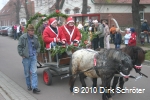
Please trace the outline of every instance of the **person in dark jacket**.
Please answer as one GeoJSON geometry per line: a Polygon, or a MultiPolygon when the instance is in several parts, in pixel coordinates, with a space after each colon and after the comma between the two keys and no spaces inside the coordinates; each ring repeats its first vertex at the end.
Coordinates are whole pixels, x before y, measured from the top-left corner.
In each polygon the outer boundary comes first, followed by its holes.
{"type": "Polygon", "coordinates": [[[149,33],[150,29],[147,23],[147,19],[146,21],[145,19],[142,25],[142,32],[144,32],[145,36],[147,39],[147,43],[149,43],[149,36],[148,31],[149,33]]]}
{"type": "Polygon", "coordinates": [[[18,52],[18,53],[22,58],[22,63],[24,68],[24,72],[26,80],[27,89],[30,91],[33,90],[33,93],[38,93],[41,91],[38,88],[38,81],[37,68],[36,63],[37,65],[37,54],[40,50],[40,44],[38,40],[38,38],[34,33],[34,26],[31,24],[29,24],[27,29],[27,33],[24,33],[24,34],[20,36],[18,43],[18,48],[17,46],[18,52]]]}
{"type": "Polygon", "coordinates": [[[118,28],[116,28],[115,39],[114,38],[115,49],[120,49],[121,42],[122,40],[122,36],[120,32],[120,29],[118,28]]]}

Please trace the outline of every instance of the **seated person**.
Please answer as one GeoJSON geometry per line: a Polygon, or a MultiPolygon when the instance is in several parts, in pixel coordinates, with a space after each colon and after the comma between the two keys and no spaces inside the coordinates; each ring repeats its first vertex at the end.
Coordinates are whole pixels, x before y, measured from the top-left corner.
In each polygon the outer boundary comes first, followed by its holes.
{"type": "Polygon", "coordinates": [[[42,37],[44,42],[45,42],[46,46],[47,51],[48,50],[54,47],[55,45],[56,47],[56,43],[62,42],[60,43],[65,44],[66,40],[66,39],[63,33],[62,32],[61,28],[57,26],[57,20],[54,18],[50,18],[48,22],[48,26],[44,29],[42,37]]]}
{"type": "Polygon", "coordinates": [[[70,45],[71,44],[75,43],[79,43],[79,42],[81,39],[81,34],[78,28],[74,25],[74,21],[72,17],[68,17],[66,21],[66,24],[62,26],[61,27],[62,30],[64,35],[65,35],[66,39],[66,44],[70,45]]]}

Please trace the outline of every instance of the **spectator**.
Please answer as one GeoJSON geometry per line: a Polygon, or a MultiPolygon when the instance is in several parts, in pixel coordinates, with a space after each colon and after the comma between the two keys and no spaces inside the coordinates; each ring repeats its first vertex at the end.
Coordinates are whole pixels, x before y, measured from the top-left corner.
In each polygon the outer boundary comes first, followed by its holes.
{"type": "Polygon", "coordinates": [[[12,30],[13,28],[14,40],[18,39],[17,38],[17,25],[13,25],[12,30]]]}
{"type": "Polygon", "coordinates": [[[149,36],[148,31],[149,33],[150,29],[147,23],[147,19],[146,21],[145,19],[142,25],[142,32],[144,32],[147,39],[147,43],[149,43],[149,36]]]}
{"type": "Polygon", "coordinates": [[[89,28],[89,23],[85,23],[84,26],[84,32],[85,30],[88,34],[89,28]]]}
{"type": "Polygon", "coordinates": [[[79,30],[83,30],[83,27],[82,22],[79,22],[78,26],[77,27],[79,30]]]}
{"type": "Polygon", "coordinates": [[[129,40],[131,36],[131,33],[130,28],[126,28],[125,31],[124,42],[127,47],[129,40]]]}
{"type": "Polygon", "coordinates": [[[122,36],[120,32],[120,29],[118,28],[116,28],[116,32],[114,41],[115,47],[115,49],[120,49],[120,47],[122,40],[122,36]]]}
{"type": "MultiPolygon", "coordinates": [[[[104,29],[103,24],[99,23],[98,22],[97,20],[93,20],[93,21],[95,28],[95,32],[96,30],[95,34],[98,36],[95,38],[98,38],[98,42],[97,45],[99,45],[100,48],[104,48],[104,29]],[[98,43],[99,43],[100,44],[98,44],[98,43]]],[[[97,49],[98,47],[95,48],[97,49]]]]}
{"type": "Polygon", "coordinates": [[[17,25],[17,31],[16,29],[17,34],[17,38],[18,40],[21,35],[21,27],[18,23],[17,25]]]}
{"type": "Polygon", "coordinates": [[[110,33],[111,41],[109,42],[114,43],[115,36],[116,30],[116,28],[113,24],[112,27],[110,29],[110,33]]]}
{"type": "Polygon", "coordinates": [[[128,46],[136,46],[136,33],[134,28],[130,28],[131,34],[131,36],[128,43],[128,46]]]}
{"type": "Polygon", "coordinates": [[[30,24],[29,24],[27,29],[27,33],[23,34],[19,39],[18,46],[18,52],[19,54],[22,58],[22,63],[24,67],[24,72],[26,79],[26,84],[29,91],[33,90],[33,93],[38,93],[41,91],[38,88],[38,83],[37,68],[36,63],[37,65],[37,58],[36,56],[37,54],[40,50],[40,45],[38,41],[38,37],[34,34],[34,26],[30,24]]]}
{"type": "Polygon", "coordinates": [[[98,48],[98,44],[99,40],[98,34],[96,34],[97,30],[97,27],[95,25],[99,22],[97,21],[93,22],[95,21],[92,22],[95,23],[91,25],[91,31],[94,38],[92,40],[92,49],[96,50],[98,48]]]}
{"type": "Polygon", "coordinates": [[[106,43],[106,48],[109,49],[110,47],[109,41],[110,35],[109,27],[108,26],[106,21],[105,20],[102,22],[104,26],[104,35],[105,33],[104,41],[105,45],[106,43]]]}

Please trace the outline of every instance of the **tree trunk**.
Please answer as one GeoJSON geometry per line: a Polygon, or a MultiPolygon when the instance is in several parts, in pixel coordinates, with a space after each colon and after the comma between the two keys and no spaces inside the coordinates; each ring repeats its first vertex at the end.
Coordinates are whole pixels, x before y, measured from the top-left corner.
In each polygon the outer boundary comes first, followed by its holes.
{"type": "Polygon", "coordinates": [[[25,5],[24,3],[26,15],[26,20],[29,20],[30,14],[29,13],[27,4],[28,0],[25,0],[25,5]]]}
{"type": "Polygon", "coordinates": [[[16,10],[16,23],[19,24],[20,24],[20,18],[19,14],[21,6],[20,0],[16,0],[16,3],[14,3],[16,10]]]}
{"type": "Polygon", "coordinates": [[[56,10],[59,10],[59,4],[60,0],[56,0],[56,5],[55,6],[56,10]]]}
{"type": "Polygon", "coordinates": [[[87,0],[83,0],[82,11],[81,13],[83,14],[87,14],[87,5],[88,1],[87,0]]]}
{"type": "Polygon", "coordinates": [[[132,14],[133,22],[133,26],[135,29],[137,33],[137,42],[139,43],[140,42],[140,38],[141,26],[140,16],[139,11],[139,4],[140,0],[132,0],[132,14]]]}

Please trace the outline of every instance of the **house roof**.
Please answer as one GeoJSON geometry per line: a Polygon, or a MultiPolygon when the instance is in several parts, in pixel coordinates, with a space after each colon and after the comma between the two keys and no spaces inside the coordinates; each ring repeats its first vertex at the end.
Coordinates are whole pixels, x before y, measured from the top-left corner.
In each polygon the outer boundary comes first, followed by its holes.
{"type": "MultiPolygon", "coordinates": [[[[132,4],[132,0],[91,0],[93,3],[98,4],[132,4]]],[[[140,4],[150,4],[150,0],[140,0],[140,4]]]]}

